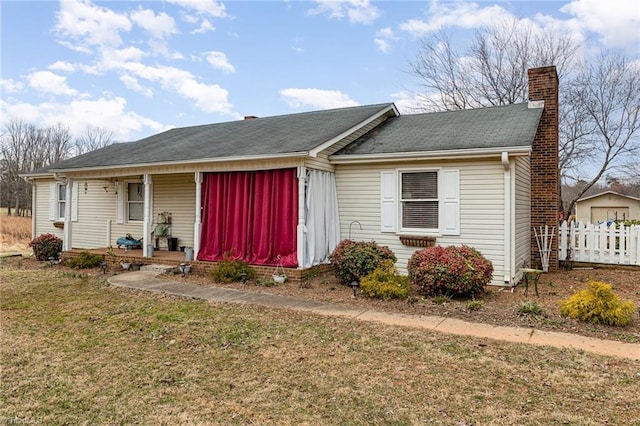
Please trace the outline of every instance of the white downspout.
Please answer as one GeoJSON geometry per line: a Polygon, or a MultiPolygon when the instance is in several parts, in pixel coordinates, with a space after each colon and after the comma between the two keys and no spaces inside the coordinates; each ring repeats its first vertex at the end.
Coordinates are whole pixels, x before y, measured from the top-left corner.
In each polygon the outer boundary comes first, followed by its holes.
{"type": "Polygon", "coordinates": [[[512,209],[511,205],[513,200],[511,194],[511,170],[508,152],[502,152],[501,160],[504,171],[504,199],[503,203],[504,213],[504,227],[503,231],[504,239],[503,243],[504,251],[503,255],[504,273],[504,283],[511,284],[511,278],[512,264],[511,260],[512,244],[512,234],[511,230],[512,218],[512,209]]]}
{"type": "Polygon", "coordinates": [[[107,220],[106,233],[106,245],[107,247],[111,247],[111,243],[112,225],[112,220],[110,219],[107,220]]]}
{"type": "Polygon", "coordinates": [[[66,178],[65,213],[64,221],[63,240],[63,251],[67,251],[71,250],[72,246],[72,209],[73,179],[69,178],[66,178]]]}
{"type": "Polygon", "coordinates": [[[152,214],[153,208],[151,199],[152,195],[151,193],[152,177],[150,174],[143,174],[144,192],[144,206],[143,208],[144,212],[143,227],[143,241],[142,248],[144,257],[152,257],[150,247],[152,247],[151,234],[153,217],[152,214]]]}
{"type": "Polygon", "coordinates": [[[297,251],[298,269],[304,269],[306,238],[305,231],[306,233],[305,220],[306,222],[305,213],[305,200],[306,178],[306,166],[297,166],[298,188],[298,214],[297,237],[297,251]]]}
{"type": "Polygon", "coordinates": [[[203,172],[195,172],[195,219],[194,223],[193,246],[193,260],[197,259],[198,254],[200,245],[200,236],[202,223],[202,192],[203,172]]]}
{"type": "Polygon", "coordinates": [[[35,180],[31,179],[26,180],[32,185],[32,195],[31,218],[32,225],[31,234],[31,240],[35,239],[36,231],[36,219],[35,208],[37,204],[37,198],[36,200],[37,195],[36,186],[35,180]]]}

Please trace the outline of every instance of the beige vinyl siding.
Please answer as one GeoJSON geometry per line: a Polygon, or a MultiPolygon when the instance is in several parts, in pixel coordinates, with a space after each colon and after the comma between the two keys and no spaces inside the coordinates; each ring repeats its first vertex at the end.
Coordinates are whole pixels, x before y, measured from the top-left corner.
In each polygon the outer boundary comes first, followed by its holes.
{"type": "Polygon", "coordinates": [[[56,182],[53,180],[38,180],[34,182],[36,198],[33,211],[33,219],[35,222],[35,233],[34,238],[45,233],[50,233],[62,239],[63,237],[63,230],[53,227],[53,221],[49,219],[50,184],[56,182]]]}
{"type": "Polygon", "coordinates": [[[325,171],[334,172],[335,168],[332,164],[329,163],[328,157],[326,153],[321,153],[315,158],[305,158],[304,164],[307,168],[312,169],[325,171]]]}
{"type": "MultiPolygon", "coordinates": [[[[87,249],[107,246],[107,221],[111,219],[115,219],[116,199],[115,188],[112,186],[105,191],[103,187],[106,183],[101,180],[77,180],[79,185],[78,202],[78,221],[72,223],[72,244],[73,248],[82,248],[87,249]],[[87,189],[85,193],[85,181],[87,185],[87,189]]],[[[115,220],[112,220],[112,236],[115,220]]],[[[115,239],[111,242],[115,244],[115,239]]]]}
{"type": "Polygon", "coordinates": [[[531,221],[530,184],[530,168],[529,157],[516,157],[515,180],[515,243],[514,247],[515,265],[516,268],[515,273],[516,283],[521,277],[519,270],[526,262],[527,266],[530,258],[531,227],[530,226],[531,221]]]}
{"type": "Polygon", "coordinates": [[[398,259],[397,265],[400,271],[405,272],[408,259],[418,248],[401,245],[397,233],[381,233],[380,228],[380,172],[384,170],[411,168],[451,168],[460,170],[460,236],[437,236],[437,244],[446,246],[466,244],[476,248],[494,264],[494,284],[502,285],[504,272],[504,254],[503,250],[504,230],[504,173],[500,159],[469,162],[451,161],[374,164],[360,165],[336,165],[336,179],[340,216],[341,238],[347,238],[349,234],[349,225],[356,219],[362,224],[362,230],[356,225],[351,226],[351,236],[353,240],[375,241],[380,244],[389,246],[394,252],[398,259]]]}
{"type": "Polygon", "coordinates": [[[156,223],[160,212],[170,212],[172,216],[171,233],[171,237],[178,238],[178,245],[181,246],[193,247],[193,238],[195,215],[195,187],[194,174],[167,175],[161,175],[153,176],[154,200],[154,224],[156,223]]]}

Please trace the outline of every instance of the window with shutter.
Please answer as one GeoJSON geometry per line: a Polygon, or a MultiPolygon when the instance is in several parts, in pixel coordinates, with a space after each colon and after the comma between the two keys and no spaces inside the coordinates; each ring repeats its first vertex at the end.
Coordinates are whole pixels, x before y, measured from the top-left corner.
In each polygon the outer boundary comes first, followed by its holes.
{"type": "Polygon", "coordinates": [[[127,183],[127,199],[128,221],[142,221],[144,218],[144,185],[140,183],[127,183]]]}
{"type": "Polygon", "coordinates": [[[400,178],[401,188],[400,188],[401,228],[406,229],[433,230],[437,231],[439,227],[438,171],[425,171],[415,172],[400,172],[400,178]]]}
{"type": "Polygon", "coordinates": [[[57,189],[58,187],[57,194],[58,217],[60,219],[64,219],[65,215],[66,203],[66,185],[62,184],[57,185],[57,189]]]}

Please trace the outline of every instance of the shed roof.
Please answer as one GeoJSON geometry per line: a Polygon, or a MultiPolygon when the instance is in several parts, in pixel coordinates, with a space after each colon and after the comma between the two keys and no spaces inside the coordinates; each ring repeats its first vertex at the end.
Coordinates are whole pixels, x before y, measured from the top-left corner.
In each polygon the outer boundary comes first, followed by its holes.
{"type": "Polygon", "coordinates": [[[408,152],[421,152],[531,146],[536,133],[543,108],[539,103],[521,103],[502,106],[464,110],[407,115],[390,118],[381,125],[356,140],[336,153],[333,157],[375,155],[408,152]]]}

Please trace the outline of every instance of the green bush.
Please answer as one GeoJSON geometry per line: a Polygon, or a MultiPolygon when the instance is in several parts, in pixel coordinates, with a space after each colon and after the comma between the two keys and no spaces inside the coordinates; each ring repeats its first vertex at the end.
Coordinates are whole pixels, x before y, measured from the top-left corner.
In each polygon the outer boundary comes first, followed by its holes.
{"type": "Polygon", "coordinates": [[[104,260],[103,256],[98,254],[94,254],[87,252],[82,252],[78,257],[71,258],[66,261],[66,266],[70,267],[74,269],[85,269],[98,267],[104,260]]]}
{"type": "Polygon", "coordinates": [[[373,272],[361,279],[360,284],[361,292],[368,296],[388,300],[394,298],[403,299],[407,298],[409,290],[409,279],[405,276],[399,275],[396,268],[391,260],[386,260],[377,268],[373,272]]]}
{"type": "Polygon", "coordinates": [[[37,260],[46,261],[52,258],[57,259],[59,254],[62,250],[62,240],[53,234],[47,233],[48,234],[43,234],[34,239],[29,243],[29,247],[31,247],[37,260]]]}
{"type": "Polygon", "coordinates": [[[379,245],[372,241],[368,242],[360,241],[356,242],[345,238],[334,250],[329,257],[332,264],[335,276],[343,283],[347,285],[353,281],[359,280],[372,272],[381,265],[384,261],[389,260],[395,262],[397,260],[394,254],[388,247],[379,245]]]}
{"type": "Polygon", "coordinates": [[[591,280],[588,284],[588,288],[575,293],[570,297],[560,302],[561,306],[560,310],[562,315],[595,324],[602,324],[616,326],[626,326],[632,322],[632,318],[636,308],[632,301],[628,300],[620,300],[618,296],[613,291],[611,285],[603,282],[591,280]]]}
{"type": "Polygon", "coordinates": [[[228,259],[217,262],[210,272],[211,277],[215,282],[226,283],[236,282],[254,278],[256,273],[254,269],[246,262],[241,260],[232,260],[228,259]]]}
{"type": "Polygon", "coordinates": [[[546,314],[540,305],[535,301],[530,300],[526,300],[520,303],[518,310],[518,315],[523,315],[521,316],[528,315],[533,316],[546,317],[546,314]]]}
{"type": "Polygon", "coordinates": [[[493,269],[492,263],[484,257],[473,247],[463,245],[445,247],[439,246],[429,247],[415,252],[409,260],[407,267],[411,281],[415,284],[427,295],[444,295],[448,297],[471,297],[484,291],[486,286],[491,280],[493,269]]]}

